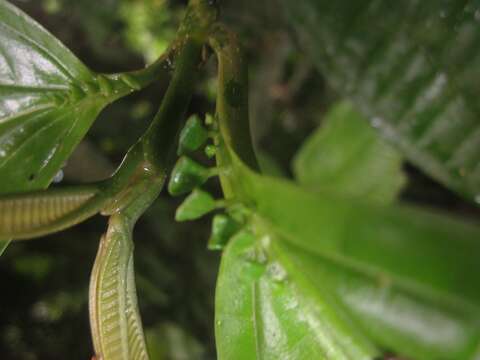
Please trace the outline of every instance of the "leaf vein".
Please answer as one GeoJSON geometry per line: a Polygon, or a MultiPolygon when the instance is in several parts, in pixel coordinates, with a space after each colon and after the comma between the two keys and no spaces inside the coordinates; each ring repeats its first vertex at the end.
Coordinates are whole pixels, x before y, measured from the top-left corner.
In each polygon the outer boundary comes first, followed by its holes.
{"type": "Polygon", "coordinates": [[[30,38],[18,30],[4,22],[0,22],[0,27],[4,27],[6,31],[9,31],[15,34],[21,39],[28,43],[34,48],[41,54],[58,66],[59,70],[68,78],[74,82],[78,82],[74,74],[69,70],[67,66],[60,61],[56,56],[51,53],[43,46],[36,41],[30,38]]]}

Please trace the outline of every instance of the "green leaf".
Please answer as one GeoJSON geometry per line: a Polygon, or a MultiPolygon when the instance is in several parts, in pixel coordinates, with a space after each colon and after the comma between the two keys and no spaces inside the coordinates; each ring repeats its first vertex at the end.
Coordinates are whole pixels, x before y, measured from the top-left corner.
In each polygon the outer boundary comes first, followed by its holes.
{"type": "Polygon", "coordinates": [[[256,218],[263,222],[273,241],[284,241],[290,248],[285,252],[291,255],[293,248],[297,248],[307,255],[296,260],[300,272],[314,280],[317,275],[319,284],[331,289],[344,303],[355,319],[365,327],[369,326],[368,333],[376,343],[392,350],[412,357],[421,354],[421,359],[437,359],[440,354],[447,354],[446,358],[472,359],[474,347],[480,341],[480,287],[476,279],[478,264],[477,254],[480,250],[480,226],[413,207],[401,206],[383,206],[326,193],[313,193],[302,189],[286,181],[257,175],[240,165],[238,158],[234,163],[237,170],[234,177],[242,179],[242,196],[246,204],[255,204],[250,207],[256,218]],[[333,265],[333,270],[322,270],[322,260],[333,265]],[[444,331],[432,331],[441,323],[444,331]],[[328,274],[321,278],[321,272],[328,274]],[[308,261],[307,256],[315,258],[308,261]]]}
{"type": "Polygon", "coordinates": [[[264,239],[263,244],[258,242],[255,237],[247,231],[242,231],[231,240],[224,253],[217,285],[215,325],[218,359],[243,359],[372,359],[379,352],[361,333],[357,332],[329,292],[316,292],[311,281],[305,278],[302,273],[291,267],[286,253],[279,252],[269,238],[264,239]]]}
{"type": "Polygon", "coordinates": [[[386,270],[398,277],[409,278],[430,287],[463,297],[480,306],[480,286],[471,286],[475,283],[476,255],[480,249],[480,226],[453,217],[431,212],[412,206],[381,206],[352,199],[324,193],[314,193],[301,189],[289,182],[241,172],[245,185],[244,201],[256,201],[253,211],[267,221],[273,229],[277,230],[292,243],[315,252],[321,249],[324,254],[336,254],[386,270]]]}
{"type": "Polygon", "coordinates": [[[4,0],[0,0],[0,174],[0,193],[6,193],[37,189],[46,187],[64,163],[75,147],[83,137],[103,107],[114,100],[133,91],[139,85],[131,75],[96,75],[88,69],[66,48],[54,37],[28,16],[4,0]]]}
{"type": "Polygon", "coordinates": [[[325,117],[319,129],[308,138],[295,157],[293,164],[295,175],[300,184],[311,190],[342,193],[346,195],[360,197],[384,204],[392,202],[395,198],[405,182],[405,178],[401,170],[402,160],[399,154],[390,146],[384,142],[347,101],[335,105],[325,117]]]}
{"type": "MultiPolygon", "coordinates": [[[[217,346],[220,358],[344,358],[357,359],[377,355],[361,336],[367,336],[374,344],[400,355],[427,360],[446,359],[471,360],[478,358],[480,338],[480,287],[476,278],[480,241],[480,226],[408,206],[387,206],[331,191],[307,191],[290,182],[258,175],[246,166],[255,167],[248,141],[247,107],[229,103],[226,93],[219,92],[218,119],[221,137],[218,143],[217,162],[222,170],[219,174],[224,195],[249,211],[246,224],[248,230],[232,238],[224,253],[218,284],[216,302],[216,328],[217,346]],[[307,319],[318,319],[313,329],[307,319]],[[299,349],[307,354],[290,354],[299,349]],[[335,352],[326,356],[325,351],[335,352]]],[[[220,50],[220,85],[228,87],[228,80],[245,68],[233,61],[223,63],[220,50]]],[[[358,10],[361,3],[320,1],[327,7],[358,10]]],[[[306,9],[312,1],[292,3],[292,8],[306,9]]],[[[316,13],[306,14],[303,21],[308,22],[316,13]]],[[[381,6],[383,2],[372,2],[372,9],[381,6]]],[[[356,23],[351,19],[346,28],[350,29],[356,23]]]]}
{"type": "MultiPolygon", "coordinates": [[[[27,15],[4,0],[0,0],[0,190],[0,194],[35,190],[47,187],[89,128],[102,109],[109,103],[149,83],[160,69],[159,63],[136,73],[109,75],[94,74],[52,35],[27,15]]],[[[5,249],[9,242],[0,240],[0,247],[5,249]]]]}
{"type": "Polygon", "coordinates": [[[301,249],[285,242],[280,244],[281,249],[286,253],[299,271],[312,281],[319,291],[329,287],[338,297],[338,301],[350,309],[353,318],[358,321],[361,331],[386,349],[394,349],[399,353],[407,355],[414,359],[476,359],[478,355],[478,343],[480,338],[479,317],[479,307],[473,307],[465,302],[444,298],[441,294],[418,288],[414,283],[392,279],[384,273],[376,271],[368,271],[365,266],[359,266],[354,263],[343,263],[301,249]]]}
{"type": "Polygon", "coordinates": [[[473,1],[416,1],[388,2],[366,1],[361,2],[314,0],[301,1],[283,0],[286,15],[297,32],[305,49],[318,67],[336,89],[353,100],[358,107],[388,140],[396,144],[411,161],[437,180],[469,198],[480,200],[480,138],[478,97],[480,80],[480,34],[478,30],[480,5],[473,1]]]}

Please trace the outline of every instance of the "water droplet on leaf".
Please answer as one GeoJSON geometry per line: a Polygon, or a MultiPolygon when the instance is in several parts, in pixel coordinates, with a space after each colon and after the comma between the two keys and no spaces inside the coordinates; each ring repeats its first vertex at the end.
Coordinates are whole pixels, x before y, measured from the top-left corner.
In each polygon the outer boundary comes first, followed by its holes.
{"type": "Polygon", "coordinates": [[[272,262],[274,263],[269,264],[267,268],[267,272],[274,281],[280,282],[284,281],[287,277],[287,273],[285,269],[277,262],[272,262]]]}
{"type": "Polygon", "coordinates": [[[59,170],[55,176],[54,177],[52,181],[54,182],[52,183],[59,183],[63,180],[64,176],[64,174],[63,170],[59,170]]]}

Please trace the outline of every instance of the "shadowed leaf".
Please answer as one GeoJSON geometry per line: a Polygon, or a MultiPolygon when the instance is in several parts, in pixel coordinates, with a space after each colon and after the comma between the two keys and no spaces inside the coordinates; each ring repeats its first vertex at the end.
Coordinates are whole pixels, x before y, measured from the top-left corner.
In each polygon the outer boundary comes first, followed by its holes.
{"type": "Polygon", "coordinates": [[[355,110],[347,101],[334,106],[324,119],[318,130],[309,137],[296,155],[293,166],[297,180],[308,189],[328,192],[331,191],[346,195],[365,198],[378,203],[386,204],[392,202],[406,181],[401,169],[402,159],[398,152],[383,141],[370,126],[355,110]]]}
{"type": "Polygon", "coordinates": [[[305,49],[318,67],[336,89],[353,100],[357,106],[383,135],[401,149],[408,159],[437,180],[472,200],[478,199],[480,192],[480,138],[478,94],[480,90],[480,34],[478,30],[480,7],[476,1],[419,1],[411,0],[399,2],[365,1],[340,1],[310,0],[299,2],[291,0],[282,0],[286,15],[295,29],[305,49]]]}

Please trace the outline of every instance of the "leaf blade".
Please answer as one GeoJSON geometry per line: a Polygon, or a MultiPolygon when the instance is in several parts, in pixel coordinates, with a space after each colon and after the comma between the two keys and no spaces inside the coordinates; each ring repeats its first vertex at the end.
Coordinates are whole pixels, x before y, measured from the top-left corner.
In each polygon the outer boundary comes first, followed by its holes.
{"type": "Polygon", "coordinates": [[[261,246],[252,234],[242,231],[232,239],[223,255],[216,296],[216,334],[218,355],[219,359],[279,359],[327,358],[344,359],[370,359],[378,353],[372,345],[352,329],[351,324],[336,311],[332,311],[332,304],[327,293],[314,293],[315,302],[307,293],[311,292],[310,284],[302,279],[300,274],[292,272],[288,264],[276,250],[259,249],[261,246]],[[252,258],[252,252],[268,250],[268,263],[252,258]]]}
{"type": "Polygon", "coordinates": [[[92,72],[69,50],[63,44],[29,16],[5,0],[0,0],[0,171],[3,175],[0,179],[0,193],[6,193],[45,188],[86,133],[99,113],[107,104],[148,84],[148,78],[157,75],[168,55],[164,56],[154,65],[146,69],[128,74],[103,75],[92,72]]]}
{"type": "Polygon", "coordinates": [[[259,176],[252,176],[245,194],[249,201],[255,201],[255,212],[292,242],[313,252],[321,250],[327,253],[336,253],[391,269],[392,273],[421,280],[424,284],[434,286],[452,294],[459,294],[480,305],[480,288],[470,286],[476,265],[475,255],[480,249],[480,244],[477,239],[480,235],[480,229],[478,225],[409,206],[381,206],[351,199],[323,193],[316,194],[299,188],[288,182],[259,176]],[[405,259],[409,260],[410,268],[404,266],[405,259]],[[464,278],[465,282],[459,282],[455,280],[464,278]],[[450,251],[455,244],[455,252],[450,251]]]}
{"type": "Polygon", "coordinates": [[[18,194],[0,195],[0,238],[29,239],[56,232],[77,224],[95,214],[104,206],[109,197],[101,191],[101,187],[94,185],[78,186],[28,192],[18,194]]]}
{"type": "Polygon", "coordinates": [[[90,279],[89,301],[90,321],[96,355],[107,360],[112,359],[148,359],[147,351],[136,298],[133,264],[133,242],[131,237],[132,227],[130,220],[122,214],[116,214],[110,218],[107,233],[102,237],[90,279]]]}
{"type": "Polygon", "coordinates": [[[327,1],[307,1],[299,5],[290,0],[283,0],[287,15],[317,67],[321,69],[335,88],[353,100],[361,110],[388,140],[395,144],[412,162],[440,182],[472,200],[480,193],[480,154],[477,150],[480,139],[477,119],[479,112],[475,95],[478,91],[478,45],[480,37],[476,30],[478,3],[449,1],[442,3],[431,1],[420,2],[410,1],[395,4],[393,8],[389,4],[371,1],[351,6],[347,0],[328,5],[327,1]]]}
{"type": "Polygon", "coordinates": [[[294,158],[293,166],[297,181],[308,189],[327,192],[332,191],[350,196],[360,197],[384,204],[392,202],[406,181],[401,169],[402,159],[394,149],[377,136],[375,132],[347,101],[335,104],[323,120],[319,128],[304,142],[294,158]]]}
{"type": "Polygon", "coordinates": [[[352,317],[356,319],[362,330],[384,348],[393,349],[402,354],[423,359],[437,359],[442,357],[456,359],[473,359],[480,337],[478,318],[480,310],[464,302],[443,298],[441,294],[419,289],[397,279],[392,281],[387,275],[379,272],[363,270],[354,264],[339,263],[332,259],[315,255],[295,247],[283,241],[280,245],[296,265],[313,283],[321,289],[327,286],[337,295],[338,301],[348,308],[352,317]]]}
{"type": "MultiPolygon", "coordinates": [[[[232,179],[243,179],[234,182],[238,195],[251,210],[255,219],[262,222],[265,230],[280,247],[284,243],[315,257],[315,266],[308,271],[298,270],[313,281],[321,281],[321,291],[329,289],[338,296],[353,301],[339,300],[348,310],[354,320],[364,328],[371,327],[367,332],[375,342],[401,354],[416,356],[421,353],[424,359],[435,359],[444,352],[456,358],[470,360],[480,341],[480,287],[474,286],[477,263],[476,255],[480,249],[480,229],[478,225],[407,206],[387,206],[322,192],[313,193],[284,180],[260,176],[244,166],[234,153],[230,152],[233,170],[232,179]],[[349,295],[364,291],[371,297],[370,303],[381,307],[376,313],[357,306],[361,298],[349,295]],[[447,341],[441,338],[445,332],[432,335],[432,329],[440,322],[450,325],[444,330],[454,335],[447,341]],[[392,298],[409,305],[400,306],[404,317],[415,320],[407,326],[394,316],[399,310],[399,305],[392,298]],[[334,264],[331,273],[325,270],[324,262],[334,264]],[[346,281],[353,283],[353,288],[340,286],[346,281]],[[322,271],[328,275],[321,276],[322,271]]],[[[306,260],[304,256],[299,260],[292,260],[301,269],[306,260]]],[[[292,257],[291,250],[285,250],[287,256],[292,257]]]]}

